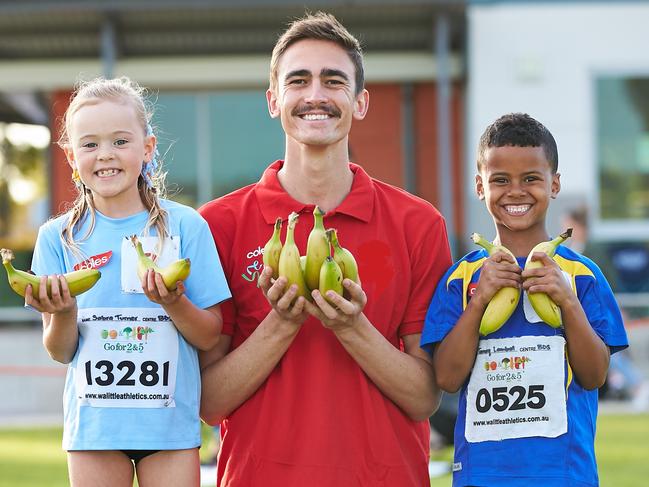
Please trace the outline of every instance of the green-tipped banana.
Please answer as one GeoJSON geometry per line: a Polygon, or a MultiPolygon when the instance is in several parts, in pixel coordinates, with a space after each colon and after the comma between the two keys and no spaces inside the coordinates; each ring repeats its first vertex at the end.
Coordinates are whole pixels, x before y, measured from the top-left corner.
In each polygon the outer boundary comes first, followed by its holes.
{"type": "MultiPolygon", "coordinates": [[[[485,336],[496,331],[501,328],[514,312],[519,301],[521,292],[519,288],[509,287],[503,287],[497,291],[490,301],[481,319],[479,331],[480,335],[485,336]]],[[[502,245],[497,245],[487,240],[481,235],[473,232],[472,237],[473,242],[485,249],[490,256],[499,251],[503,252],[511,256],[516,263],[515,257],[511,251],[502,245]]]]}
{"type": "Polygon", "coordinates": [[[281,238],[280,238],[282,223],[282,219],[278,217],[275,223],[273,233],[271,237],[265,245],[263,252],[263,261],[264,265],[272,268],[273,272],[273,278],[276,279],[279,277],[279,259],[282,248],[281,238]]]}
{"type": "Polygon", "coordinates": [[[320,293],[330,304],[334,304],[326,295],[327,291],[331,290],[342,296],[343,294],[343,287],[342,283],[343,279],[343,274],[341,269],[332,256],[327,256],[321,266],[319,278],[319,286],[318,288],[320,293]]]}
{"type": "MultiPolygon", "coordinates": [[[[3,265],[6,269],[10,286],[16,293],[23,297],[25,296],[27,284],[32,286],[32,294],[36,300],[40,300],[39,290],[41,277],[14,268],[11,262],[14,258],[13,251],[6,249],[0,249],[3,265]]],[[[92,288],[101,276],[100,270],[92,269],[79,269],[62,275],[66,279],[71,296],[76,296],[92,288]]],[[[48,277],[46,288],[48,296],[51,296],[51,277],[48,277]]]]}
{"type": "Polygon", "coordinates": [[[313,212],[314,220],[314,224],[307,241],[306,260],[304,271],[305,281],[309,289],[312,290],[319,288],[320,270],[325,259],[330,253],[330,245],[326,235],[323,220],[324,212],[316,205],[313,212]]]}
{"type": "Polygon", "coordinates": [[[339,266],[343,274],[343,278],[347,278],[355,282],[359,283],[358,267],[357,263],[352,253],[347,249],[340,246],[337,235],[336,229],[328,229],[326,232],[329,240],[333,248],[333,258],[339,266]]]}
{"type": "Polygon", "coordinates": [[[284,276],[287,280],[286,290],[293,284],[297,285],[297,296],[303,296],[310,300],[310,295],[304,279],[301,267],[299,250],[294,240],[294,231],[298,218],[298,214],[294,212],[289,215],[286,237],[283,247],[281,251],[278,265],[279,271],[279,276],[284,276]]]}
{"type": "Polygon", "coordinates": [[[144,253],[141,243],[135,234],[129,238],[135,249],[138,256],[137,265],[137,275],[141,281],[149,269],[153,269],[156,272],[161,274],[165,286],[168,290],[172,291],[176,290],[178,281],[184,281],[189,275],[191,268],[191,263],[189,258],[178,259],[161,269],[149,256],[144,253]]]}
{"type": "MultiPolygon", "coordinates": [[[[546,293],[527,293],[530,303],[537,314],[543,321],[554,328],[559,328],[562,324],[561,310],[546,293]]],[[[572,228],[569,229],[551,241],[545,241],[538,244],[531,250],[525,263],[524,269],[530,269],[539,268],[544,265],[539,261],[532,260],[532,255],[536,252],[543,252],[552,258],[556,252],[557,247],[568,238],[572,235],[572,228]]]]}

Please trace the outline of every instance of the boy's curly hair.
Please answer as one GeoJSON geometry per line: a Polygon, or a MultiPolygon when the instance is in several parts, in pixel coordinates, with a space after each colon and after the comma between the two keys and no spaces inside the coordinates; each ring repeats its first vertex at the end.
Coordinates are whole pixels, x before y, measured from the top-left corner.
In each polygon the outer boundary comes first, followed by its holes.
{"type": "Polygon", "coordinates": [[[478,171],[480,171],[485,161],[485,153],[489,148],[494,147],[514,146],[519,147],[542,147],[554,175],[558,169],[558,151],[556,141],[550,132],[544,125],[525,113],[509,113],[500,117],[487,127],[480,138],[478,149],[477,164],[478,171]]]}

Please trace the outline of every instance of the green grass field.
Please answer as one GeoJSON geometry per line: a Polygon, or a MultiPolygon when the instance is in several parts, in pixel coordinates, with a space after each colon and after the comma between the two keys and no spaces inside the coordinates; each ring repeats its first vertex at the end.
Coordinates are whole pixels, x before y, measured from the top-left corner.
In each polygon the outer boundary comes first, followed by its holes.
{"type": "MultiPolygon", "coordinates": [[[[65,453],[60,448],[61,428],[39,428],[37,429],[0,429],[0,487],[68,487],[65,453]]],[[[646,482],[649,476],[649,414],[642,415],[605,415],[599,417],[596,447],[601,483],[601,487],[636,487],[646,482]]],[[[451,483],[451,475],[431,479],[431,487],[449,487],[451,483]]],[[[452,455],[450,448],[436,454],[435,459],[451,461],[452,455]]]]}

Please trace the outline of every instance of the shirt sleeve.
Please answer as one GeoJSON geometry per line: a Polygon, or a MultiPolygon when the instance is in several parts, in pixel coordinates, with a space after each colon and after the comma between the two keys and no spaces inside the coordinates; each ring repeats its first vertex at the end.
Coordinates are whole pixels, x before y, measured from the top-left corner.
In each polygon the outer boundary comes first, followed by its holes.
{"type": "Polygon", "coordinates": [[[455,325],[463,311],[462,291],[463,287],[462,279],[451,279],[449,283],[449,277],[457,266],[456,263],[442,278],[438,284],[427,312],[420,343],[421,348],[432,354],[434,344],[442,341],[455,325]]]}
{"type": "Polygon", "coordinates": [[[231,297],[231,295],[222,267],[218,252],[206,221],[199,214],[194,214],[191,220],[191,228],[184,226],[182,230],[182,256],[190,258],[191,264],[190,274],[185,283],[187,296],[196,306],[204,309],[219,303],[231,297]]]}
{"type": "Polygon", "coordinates": [[[40,226],[32,258],[31,269],[36,275],[47,275],[62,274],[68,272],[66,266],[62,244],[53,221],[40,226]]]}
{"type": "MultiPolygon", "coordinates": [[[[228,233],[224,229],[233,228],[233,224],[228,217],[230,213],[224,208],[217,205],[215,200],[200,207],[198,211],[207,223],[212,240],[215,244],[219,257],[220,264],[226,279],[230,272],[228,265],[227,252],[233,246],[228,233]]],[[[223,323],[222,334],[231,336],[234,332],[234,328],[236,321],[236,309],[232,298],[222,302],[221,309],[223,323]]]]}
{"type": "Polygon", "coordinates": [[[612,353],[628,348],[628,341],[621,312],[608,282],[600,270],[594,263],[590,263],[589,268],[593,273],[594,277],[588,276],[576,276],[578,296],[588,320],[596,333],[609,347],[612,353]]]}
{"type": "Polygon", "coordinates": [[[439,214],[431,226],[420,225],[421,231],[419,241],[414,243],[413,259],[411,265],[411,290],[406,313],[399,330],[400,336],[411,334],[421,333],[428,306],[434,289],[440,278],[452,263],[446,228],[444,220],[439,214]]]}

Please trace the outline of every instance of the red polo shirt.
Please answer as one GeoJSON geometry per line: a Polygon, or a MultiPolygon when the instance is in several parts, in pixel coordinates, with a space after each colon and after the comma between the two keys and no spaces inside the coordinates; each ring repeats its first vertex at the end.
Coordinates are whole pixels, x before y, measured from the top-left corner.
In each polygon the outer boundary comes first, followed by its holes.
{"type": "MultiPolygon", "coordinates": [[[[413,422],[373,384],[332,333],[314,318],[308,318],[282,359],[261,387],[225,420],[218,470],[219,485],[260,487],[323,486],[391,487],[428,485],[429,430],[427,421],[413,422]]],[[[368,298],[364,313],[372,324],[396,347],[400,347],[400,336],[421,333],[427,309],[437,282],[451,263],[444,219],[431,204],[404,191],[369,177],[360,166],[350,164],[354,179],[351,191],[339,207],[324,216],[325,228],[337,228],[340,243],[354,254],[359,265],[359,275],[368,298]]],[[[313,223],[313,206],[297,202],[284,191],[276,177],[283,161],[276,161],[265,171],[260,181],[206,204],[199,210],[210,225],[234,299],[223,304],[224,333],[232,336],[232,348],[238,347],[254,330],[271,309],[256,283],[262,264],[261,250],[271,235],[275,219],[280,216],[286,221],[281,232],[284,240],[287,216],[294,210],[300,214],[294,239],[303,254],[313,223]]]]}

